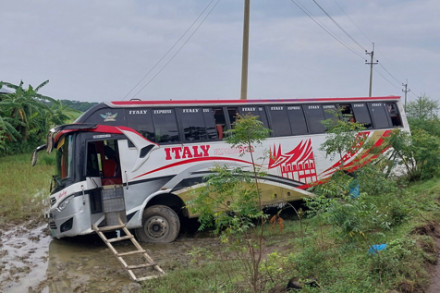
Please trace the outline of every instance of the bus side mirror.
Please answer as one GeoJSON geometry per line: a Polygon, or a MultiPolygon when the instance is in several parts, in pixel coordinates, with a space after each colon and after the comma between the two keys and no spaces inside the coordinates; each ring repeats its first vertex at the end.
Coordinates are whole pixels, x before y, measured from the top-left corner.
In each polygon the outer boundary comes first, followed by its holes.
{"type": "Polygon", "coordinates": [[[39,146],[34,150],[32,154],[31,161],[32,166],[35,166],[37,161],[37,153],[42,150],[45,149],[46,149],[47,145],[41,145],[39,146]]]}

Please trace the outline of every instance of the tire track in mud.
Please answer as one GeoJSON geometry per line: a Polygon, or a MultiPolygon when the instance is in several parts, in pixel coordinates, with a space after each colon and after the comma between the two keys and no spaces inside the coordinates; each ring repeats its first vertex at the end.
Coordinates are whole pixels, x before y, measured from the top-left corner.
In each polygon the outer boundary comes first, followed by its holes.
{"type": "MultiPolygon", "coordinates": [[[[0,292],[8,293],[23,292],[49,292],[53,293],[62,292],[137,292],[141,291],[141,285],[132,281],[127,273],[101,240],[95,235],[62,239],[63,240],[52,239],[45,224],[30,222],[23,225],[17,226],[0,231],[1,240],[0,245],[0,292]]],[[[193,258],[191,251],[195,248],[215,248],[218,244],[218,239],[199,234],[195,237],[182,235],[175,242],[167,244],[141,244],[165,271],[170,270],[177,266],[188,264],[193,258]]],[[[122,242],[121,246],[130,244],[122,242]]]]}

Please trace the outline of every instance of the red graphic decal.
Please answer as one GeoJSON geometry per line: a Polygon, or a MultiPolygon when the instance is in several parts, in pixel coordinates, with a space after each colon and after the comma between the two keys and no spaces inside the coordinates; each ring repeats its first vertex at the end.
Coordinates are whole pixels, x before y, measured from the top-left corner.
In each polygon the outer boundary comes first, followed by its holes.
{"type": "MultiPolygon", "coordinates": [[[[201,158],[197,158],[189,159],[177,162],[164,166],[158,168],[147,172],[142,174],[135,177],[135,179],[154,173],[160,171],[171,168],[187,164],[204,162],[209,161],[214,161],[219,162],[224,161],[228,161],[245,164],[252,165],[252,163],[247,161],[232,158],[218,157],[205,157],[201,158]]],[[[260,165],[255,165],[258,166],[260,165]]]]}
{"type": "Polygon", "coordinates": [[[338,169],[343,165],[343,169],[349,172],[353,172],[369,163],[373,160],[377,158],[379,154],[385,152],[390,146],[384,146],[385,138],[390,135],[391,131],[388,130],[383,132],[381,136],[374,144],[370,149],[364,149],[361,153],[361,150],[371,132],[367,131],[358,133],[355,143],[350,152],[344,155],[342,159],[326,170],[320,174],[320,177],[325,178],[331,176],[338,169]],[[377,149],[381,148],[379,152],[373,150],[377,149]]]}
{"type": "Polygon", "coordinates": [[[180,159],[197,158],[204,157],[208,157],[209,153],[210,145],[202,145],[200,146],[194,146],[190,147],[186,146],[184,147],[180,147],[164,148],[166,156],[165,160],[180,159]]]}
{"type": "Polygon", "coordinates": [[[281,145],[278,145],[278,149],[275,145],[271,151],[269,162],[269,169],[280,167],[280,170],[283,177],[298,181],[305,183],[310,183],[316,181],[317,179],[316,169],[314,157],[311,144],[311,138],[304,141],[301,141],[293,150],[285,154],[282,154],[281,145]]]}
{"type": "Polygon", "coordinates": [[[352,158],[356,156],[360,149],[362,148],[370,133],[369,131],[365,131],[363,132],[359,132],[356,137],[355,140],[354,145],[350,148],[352,149],[345,154],[344,154],[342,158],[332,166],[323,172],[321,175],[325,174],[324,178],[332,174],[342,165],[344,165],[344,169],[353,163],[348,163],[352,158]],[[327,174],[325,173],[330,172],[327,174]]]}

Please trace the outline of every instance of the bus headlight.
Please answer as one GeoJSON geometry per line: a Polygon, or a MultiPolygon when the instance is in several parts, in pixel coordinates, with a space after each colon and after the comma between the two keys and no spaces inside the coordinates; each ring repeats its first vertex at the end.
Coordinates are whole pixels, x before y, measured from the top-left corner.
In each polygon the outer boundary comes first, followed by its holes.
{"type": "Polygon", "coordinates": [[[70,198],[71,197],[67,198],[61,202],[58,206],[58,210],[61,211],[65,209],[69,203],[70,202],[70,198]]]}

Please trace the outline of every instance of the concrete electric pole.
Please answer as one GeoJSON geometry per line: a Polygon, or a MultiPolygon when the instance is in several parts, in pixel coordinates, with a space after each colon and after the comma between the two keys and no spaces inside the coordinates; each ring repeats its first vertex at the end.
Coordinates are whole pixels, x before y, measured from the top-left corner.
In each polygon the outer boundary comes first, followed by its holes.
{"type": "Polygon", "coordinates": [[[244,11],[244,16],[243,37],[243,41],[242,62],[242,66],[241,89],[241,99],[246,101],[247,97],[248,74],[248,63],[249,41],[249,29],[250,7],[250,0],[245,0],[244,11]]]}
{"type": "Polygon", "coordinates": [[[405,101],[404,106],[405,112],[407,108],[407,93],[411,91],[412,90],[408,89],[408,83],[406,80],[406,83],[402,83],[402,86],[405,88],[401,91],[405,93],[405,101]]]}
{"type": "Polygon", "coordinates": [[[373,65],[379,64],[377,63],[379,62],[377,59],[375,63],[374,60],[374,42],[373,45],[373,50],[370,52],[369,53],[366,49],[365,53],[368,55],[370,55],[370,62],[367,61],[369,60],[365,60],[365,64],[370,65],[370,75],[369,92],[369,97],[373,96],[372,95],[372,91],[373,73],[373,65]]]}

